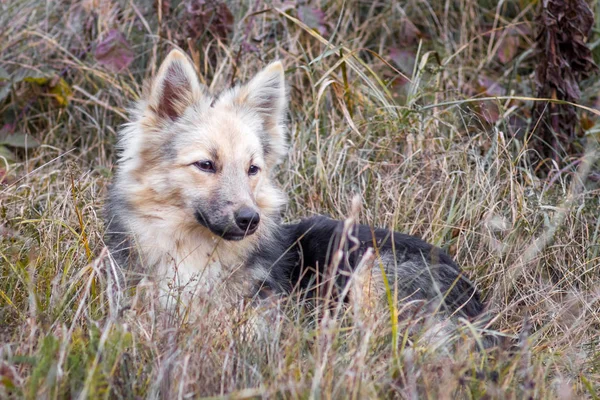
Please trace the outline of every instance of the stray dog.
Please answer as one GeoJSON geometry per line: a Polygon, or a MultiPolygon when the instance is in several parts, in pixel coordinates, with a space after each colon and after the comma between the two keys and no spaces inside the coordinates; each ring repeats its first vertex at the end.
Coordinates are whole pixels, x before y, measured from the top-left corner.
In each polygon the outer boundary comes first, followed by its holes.
{"type": "Polygon", "coordinates": [[[106,204],[107,243],[113,258],[123,268],[135,268],[152,276],[160,287],[163,299],[175,299],[189,306],[197,297],[231,305],[245,298],[259,297],[266,293],[290,293],[299,288],[315,298],[324,294],[346,302],[359,297],[370,308],[392,291],[399,302],[424,301],[451,314],[472,318],[484,310],[477,291],[447,254],[417,238],[383,229],[337,221],[321,216],[309,218],[295,224],[280,224],[280,209],[285,203],[285,197],[271,179],[272,170],[286,153],[286,132],[284,124],[287,104],[283,65],[279,61],[270,64],[247,83],[211,97],[200,84],[193,65],[182,52],[173,49],[164,61],[156,76],[132,111],[130,121],[120,132],[119,161],[106,204]]]}

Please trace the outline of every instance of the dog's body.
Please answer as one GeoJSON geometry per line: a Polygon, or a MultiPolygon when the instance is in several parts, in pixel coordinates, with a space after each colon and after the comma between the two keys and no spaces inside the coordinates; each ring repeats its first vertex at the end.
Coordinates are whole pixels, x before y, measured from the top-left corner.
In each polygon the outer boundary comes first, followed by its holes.
{"type": "Polygon", "coordinates": [[[294,262],[294,267],[275,268],[274,273],[285,274],[282,278],[277,276],[276,282],[292,282],[301,289],[315,290],[314,282],[325,282],[321,286],[328,290],[327,281],[334,282],[334,294],[348,291],[343,300],[353,297],[367,307],[376,306],[377,302],[384,302],[386,297],[386,285],[382,277],[382,269],[387,277],[389,290],[393,293],[395,298],[405,303],[415,301],[420,309],[424,302],[449,312],[468,317],[475,317],[484,310],[475,287],[462,274],[460,269],[446,253],[416,237],[386,230],[334,220],[319,216],[303,220],[296,224],[284,225],[286,244],[293,254],[290,260],[294,262]]]}
{"type": "Polygon", "coordinates": [[[474,318],[482,309],[476,290],[462,275],[455,263],[442,251],[414,237],[360,225],[349,225],[323,217],[314,217],[289,226],[280,224],[280,208],[284,203],[284,197],[270,179],[271,171],[286,151],[284,121],[287,100],[281,63],[273,63],[245,85],[225,92],[215,99],[203,92],[192,65],[182,53],[173,50],[163,63],[149,91],[133,112],[132,120],[121,132],[121,153],[117,172],[107,201],[107,237],[112,256],[122,266],[134,266],[153,275],[168,299],[175,293],[187,305],[197,297],[216,299],[223,304],[232,304],[242,299],[269,292],[288,293],[297,288],[322,295],[319,284],[328,281],[336,283],[325,292],[348,299],[363,297],[385,301],[386,287],[395,292],[398,299],[436,301],[448,311],[474,318]]]}

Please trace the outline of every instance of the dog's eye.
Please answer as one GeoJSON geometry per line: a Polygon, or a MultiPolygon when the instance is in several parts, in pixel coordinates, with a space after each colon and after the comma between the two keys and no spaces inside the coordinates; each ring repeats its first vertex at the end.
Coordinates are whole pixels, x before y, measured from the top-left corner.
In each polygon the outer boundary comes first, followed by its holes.
{"type": "Polygon", "coordinates": [[[256,175],[260,170],[260,168],[254,165],[249,166],[248,175],[256,175]]]}
{"type": "Polygon", "coordinates": [[[207,172],[213,173],[216,172],[215,167],[212,161],[199,161],[194,163],[194,167],[195,166],[202,171],[207,172]]]}

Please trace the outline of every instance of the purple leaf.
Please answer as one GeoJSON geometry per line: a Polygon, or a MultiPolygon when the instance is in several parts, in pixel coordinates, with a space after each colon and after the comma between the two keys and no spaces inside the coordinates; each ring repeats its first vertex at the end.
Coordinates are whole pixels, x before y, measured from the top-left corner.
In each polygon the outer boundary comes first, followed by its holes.
{"type": "Polygon", "coordinates": [[[502,96],[506,94],[506,89],[498,83],[489,77],[483,74],[478,76],[478,83],[483,91],[490,96],[502,96]]]}
{"type": "Polygon", "coordinates": [[[500,117],[500,109],[496,103],[489,101],[480,103],[479,108],[480,113],[486,121],[490,124],[492,124],[498,121],[500,117]]]}
{"type": "Polygon", "coordinates": [[[519,49],[520,40],[518,36],[505,36],[501,41],[497,51],[498,59],[502,64],[506,64],[510,62],[516,55],[519,49]]]}
{"type": "Polygon", "coordinates": [[[298,15],[299,19],[309,27],[318,31],[322,35],[327,34],[327,28],[325,20],[325,13],[321,9],[307,6],[303,5],[298,8],[298,15]]]}
{"type": "Polygon", "coordinates": [[[114,72],[120,72],[127,68],[130,65],[134,58],[134,54],[124,35],[116,29],[111,29],[97,45],[95,52],[95,57],[99,63],[114,72]]]}

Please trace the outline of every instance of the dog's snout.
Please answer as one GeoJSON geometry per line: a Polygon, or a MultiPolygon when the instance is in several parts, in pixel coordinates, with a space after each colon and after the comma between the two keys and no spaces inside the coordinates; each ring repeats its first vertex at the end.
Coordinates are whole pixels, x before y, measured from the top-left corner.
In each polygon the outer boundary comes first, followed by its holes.
{"type": "Polygon", "coordinates": [[[235,220],[236,224],[240,229],[245,231],[249,233],[254,232],[257,228],[260,221],[260,216],[258,212],[251,208],[247,207],[243,207],[235,213],[235,220]]]}

